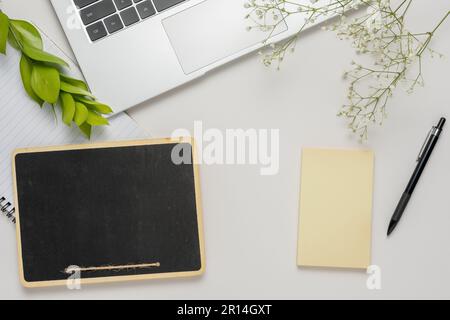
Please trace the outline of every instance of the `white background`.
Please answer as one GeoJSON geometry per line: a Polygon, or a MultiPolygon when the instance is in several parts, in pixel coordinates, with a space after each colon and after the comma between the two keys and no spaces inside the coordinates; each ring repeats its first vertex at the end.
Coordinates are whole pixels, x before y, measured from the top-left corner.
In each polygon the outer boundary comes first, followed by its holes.
{"type": "MultiPolygon", "coordinates": [[[[177,128],[193,129],[194,120],[203,120],[205,128],[280,129],[281,138],[280,173],[271,177],[259,176],[259,168],[251,166],[201,166],[201,173],[205,229],[207,272],[203,277],[185,280],[168,280],[88,286],[79,291],[72,291],[62,288],[28,290],[21,287],[18,278],[15,230],[5,219],[0,220],[0,298],[42,299],[47,298],[76,299],[107,298],[168,299],[227,298],[293,298],[450,298],[450,200],[448,184],[450,180],[450,124],[440,140],[401,222],[391,237],[386,239],[386,229],[391,215],[415,165],[415,159],[427,132],[442,115],[450,118],[449,75],[450,43],[448,39],[450,20],[441,28],[431,46],[448,56],[443,59],[426,59],[424,64],[425,88],[418,88],[412,97],[398,90],[389,105],[389,118],[382,127],[371,132],[369,141],[362,147],[346,128],[346,123],[335,116],[341,104],[345,103],[346,85],[341,76],[353,58],[358,60],[348,42],[338,40],[334,33],[315,28],[305,33],[294,54],[289,56],[279,72],[264,67],[258,57],[252,54],[211,73],[203,78],[132,109],[129,114],[154,137],[167,137],[177,128]],[[365,147],[372,148],[376,155],[373,219],[373,264],[380,265],[382,272],[382,289],[376,292],[366,289],[367,274],[356,271],[300,269],[296,266],[298,207],[301,148],[306,146],[356,148],[365,147]]],[[[11,17],[29,19],[38,25],[66,51],[70,50],[48,0],[4,0],[1,7],[11,17]]],[[[429,30],[450,7],[449,0],[415,0],[408,23],[414,31],[429,30]]]]}

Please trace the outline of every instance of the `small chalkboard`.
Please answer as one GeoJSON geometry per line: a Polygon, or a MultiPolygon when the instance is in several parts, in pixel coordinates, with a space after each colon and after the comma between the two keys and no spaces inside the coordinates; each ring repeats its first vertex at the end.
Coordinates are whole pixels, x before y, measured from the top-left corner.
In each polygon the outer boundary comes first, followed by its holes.
{"type": "Polygon", "coordinates": [[[194,145],[191,139],[182,138],[71,146],[16,150],[13,159],[13,170],[17,216],[17,229],[20,277],[23,285],[29,287],[64,285],[77,271],[83,283],[93,283],[158,278],[181,277],[200,275],[204,269],[204,253],[199,178],[194,145]]]}

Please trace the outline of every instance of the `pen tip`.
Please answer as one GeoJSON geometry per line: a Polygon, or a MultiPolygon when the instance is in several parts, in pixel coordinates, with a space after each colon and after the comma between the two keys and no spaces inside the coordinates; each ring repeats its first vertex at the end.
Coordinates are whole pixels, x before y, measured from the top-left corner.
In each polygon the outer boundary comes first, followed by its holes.
{"type": "Polygon", "coordinates": [[[397,222],[393,220],[391,220],[388,228],[387,235],[388,236],[392,233],[395,228],[397,224],[397,222]]]}

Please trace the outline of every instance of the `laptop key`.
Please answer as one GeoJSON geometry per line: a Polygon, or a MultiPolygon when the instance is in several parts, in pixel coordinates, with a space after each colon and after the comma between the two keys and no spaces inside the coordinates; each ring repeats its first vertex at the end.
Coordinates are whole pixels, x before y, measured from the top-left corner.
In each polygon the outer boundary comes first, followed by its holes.
{"type": "Polygon", "coordinates": [[[84,25],[88,25],[116,12],[116,9],[112,0],[103,0],[96,3],[91,6],[84,9],[80,11],[80,15],[84,25]]]}
{"type": "Polygon", "coordinates": [[[129,26],[139,21],[140,20],[137,12],[135,8],[133,7],[132,7],[120,12],[121,17],[125,26],[129,26]]]}
{"type": "Polygon", "coordinates": [[[165,10],[178,4],[185,1],[186,0],[153,0],[153,1],[158,12],[165,10]]]}
{"type": "Polygon", "coordinates": [[[108,35],[104,25],[102,21],[100,21],[87,27],[86,30],[87,31],[89,36],[92,41],[96,41],[108,35]]]}
{"type": "Polygon", "coordinates": [[[141,18],[144,19],[149,17],[155,14],[156,12],[151,2],[152,1],[145,1],[136,5],[137,11],[138,11],[141,18]]]}
{"type": "Polygon", "coordinates": [[[74,3],[76,7],[80,9],[85,7],[99,0],[74,0],[74,3]]]}
{"type": "Polygon", "coordinates": [[[91,41],[96,41],[105,37],[109,34],[117,32],[140,21],[155,15],[159,12],[170,8],[187,0],[97,0],[72,0],[79,10],[80,16],[86,29],[91,41]]]}
{"type": "Polygon", "coordinates": [[[110,34],[118,31],[124,28],[123,24],[118,14],[116,14],[114,15],[109,17],[104,20],[104,22],[108,31],[110,34]]]}
{"type": "Polygon", "coordinates": [[[114,0],[115,3],[119,11],[120,10],[124,9],[132,5],[132,0],[114,0]]]}

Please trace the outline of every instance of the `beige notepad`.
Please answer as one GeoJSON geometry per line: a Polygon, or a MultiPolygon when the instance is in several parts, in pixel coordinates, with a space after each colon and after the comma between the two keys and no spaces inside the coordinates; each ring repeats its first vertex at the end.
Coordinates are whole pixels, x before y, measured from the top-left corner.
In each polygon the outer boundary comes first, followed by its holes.
{"type": "Polygon", "coordinates": [[[298,251],[298,266],[336,267],[343,268],[366,268],[370,265],[371,257],[371,220],[373,185],[374,154],[370,151],[349,150],[304,149],[302,156],[302,167],[299,228],[298,251]]]}

